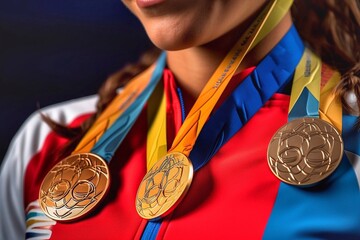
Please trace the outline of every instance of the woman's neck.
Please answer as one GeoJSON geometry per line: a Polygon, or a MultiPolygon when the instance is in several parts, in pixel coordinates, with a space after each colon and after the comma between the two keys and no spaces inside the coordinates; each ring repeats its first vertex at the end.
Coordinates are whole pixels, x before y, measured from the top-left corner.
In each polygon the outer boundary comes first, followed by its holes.
{"type": "MultiPolygon", "coordinates": [[[[168,52],[168,66],[173,73],[177,82],[178,86],[182,89],[183,93],[188,101],[195,100],[198,96],[213,73],[223,59],[239,38],[239,31],[241,35],[245,29],[238,28],[225,35],[220,38],[215,40],[208,44],[183,50],[168,52]]],[[[281,39],[292,25],[292,20],[289,12],[274,29],[253,49],[248,53],[238,69],[237,72],[252,66],[256,66],[281,39]]]]}

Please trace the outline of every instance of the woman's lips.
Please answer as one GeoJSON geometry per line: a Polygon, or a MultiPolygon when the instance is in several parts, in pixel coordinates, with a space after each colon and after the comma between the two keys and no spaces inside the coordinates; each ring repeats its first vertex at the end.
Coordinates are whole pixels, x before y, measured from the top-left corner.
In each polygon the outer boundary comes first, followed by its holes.
{"type": "Polygon", "coordinates": [[[159,4],[166,1],[167,0],[136,0],[136,4],[137,4],[139,8],[148,8],[159,4]]]}

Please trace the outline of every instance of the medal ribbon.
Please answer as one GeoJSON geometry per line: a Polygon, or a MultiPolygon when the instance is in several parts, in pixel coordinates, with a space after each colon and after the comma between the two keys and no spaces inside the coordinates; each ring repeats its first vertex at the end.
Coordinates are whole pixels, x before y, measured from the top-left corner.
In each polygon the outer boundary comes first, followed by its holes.
{"type": "Polygon", "coordinates": [[[169,152],[180,152],[187,156],[189,156],[195,142],[218,100],[240,64],[249,50],[265,37],[267,33],[273,29],[286,13],[292,4],[292,1],[282,0],[275,0],[270,4],[268,4],[255,21],[230,51],[211,77],[199,96],[176,136],[169,152]],[[264,24],[268,21],[268,27],[265,31],[264,24]],[[273,22],[269,22],[269,15],[271,20],[273,22]]]}
{"type": "Polygon", "coordinates": [[[158,159],[164,156],[167,152],[167,146],[166,123],[166,95],[163,90],[163,85],[160,81],[154,92],[149,99],[148,109],[147,107],[148,123],[149,127],[147,137],[147,170],[149,170],[155,163],[158,159]]]}
{"type": "Polygon", "coordinates": [[[109,163],[116,150],[126,136],[139,115],[145,104],[159,81],[162,77],[163,70],[166,63],[166,57],[165,53],[162,53],[157,61],[156,66],[152,66],[131,81],[124,89],[112,102],[104,112],[97,120],[75,149],[73,153],[89,152],[90,151],[100,156],[109,163]]]}
{"type": "Polygon", "coordinates": [[[322,67],[321,60],[313,53],[309,50],[305,50],[305,56],[306,60],[301,62],[298,66],[295,73],[291,95],[289,110],[289,121],[298,118],[305,117],[305,116],[318,118],[319,117],[324,120],[335,126],[341,134],[342,122],[341,120],[342,112],[341,104],[330,89],[332,89],[336,85],[340,78],[339,72],[330,71],[327,82],[320,84],[322,78],[321,73],[322,67]],[[320,85],[324,85],[322,90],[320,85]]]}
{"type": "Polygon", "coordinates": [[[318,57],[313,54],[307,49],[304,56],[306,61],[302,61],[298,66],[295,73],[292,89],[289,108],[289,120],[306,116],[314,117],[318,117],[318,113],[320,96],[321,62],[318,57]]]}

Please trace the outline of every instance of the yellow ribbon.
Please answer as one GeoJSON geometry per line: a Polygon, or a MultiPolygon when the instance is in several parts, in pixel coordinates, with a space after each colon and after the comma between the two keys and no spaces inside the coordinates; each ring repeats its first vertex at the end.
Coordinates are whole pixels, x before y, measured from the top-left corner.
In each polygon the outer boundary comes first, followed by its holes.
{"type": "Polygon", "coordinates": [[[310,92],[319,102],[319,114],[320,118],[326,121],[335,126],[340,133],[342,129],[342,109],[340,100],[336,97],[333,91],[334,87],[336,86],[340,79],[340,75],[337,71],[328,70],[327,75],[330,75],[330,77],[322,88],[320,83],[322,78],[321,73],[323,66],[320,59],[313,53],[310,50],[306,49],[302,58],[295,72],[289,107],[289,113],[290,113],[305,87],[310,91],[310,92]]]}
{"type": "Polygon", "coordinates": [[[340,134],[342,131],[342,104],[340,99],[335,95],[334,90],[335,87],[339,82],[341,78],[339,72],[335,71],[334,70],[332,76],[322,89],[321,91],[320,100],[319,112],[320,118],[328,122],[336,127],[340,134]]]}
{"type": "Polygon", "coordinates": [[[163,84],[164,83],[160,82],[149,99],[147,112],[148,118],[148,123],[149,127],[147,137],[147,171],[162,157],[167,154],[167,146],[166,123],[166,96],[163,90],[163,84]]]}
{"type": "Polygon", "coordinates": [[[321,60],[309,50],[306,49],[295,71],[292,89],[290,101],[289,111],[290,113],[295,104],[298,100],[301,94],[306,87],[319,102],[320,100],[320,94],[321,64],[321,60]]]}

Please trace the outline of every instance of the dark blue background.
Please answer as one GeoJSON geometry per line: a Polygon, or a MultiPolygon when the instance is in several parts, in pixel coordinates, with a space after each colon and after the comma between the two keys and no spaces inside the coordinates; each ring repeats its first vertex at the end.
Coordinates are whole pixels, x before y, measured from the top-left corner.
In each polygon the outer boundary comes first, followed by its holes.
{"type": "Polygon", "coordinates": [[[150,44],[141,25],[122,4],[119,0],[0,0],[0,106],[1,110],[0,119],[0,159],[2,159],[12,137],[21,124],[32,112],[36,111],[38,106],[43,107],[54,103],[95,93],[103,81],[112,73],[123,66],[126,62],[136,61],[140,53],[149,48],[150,44]]]}

